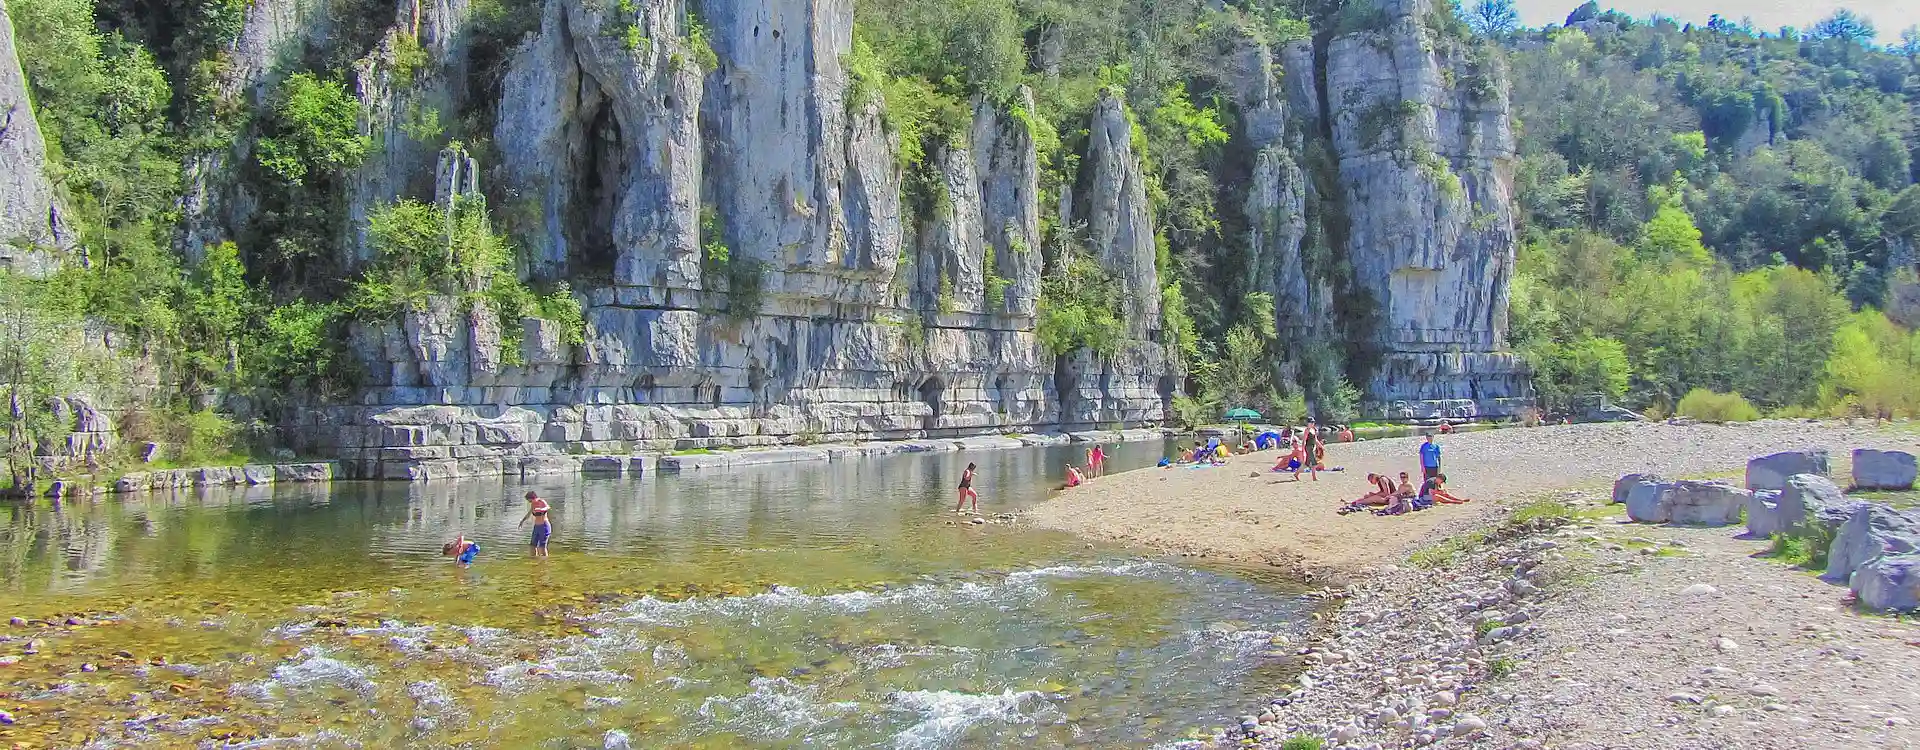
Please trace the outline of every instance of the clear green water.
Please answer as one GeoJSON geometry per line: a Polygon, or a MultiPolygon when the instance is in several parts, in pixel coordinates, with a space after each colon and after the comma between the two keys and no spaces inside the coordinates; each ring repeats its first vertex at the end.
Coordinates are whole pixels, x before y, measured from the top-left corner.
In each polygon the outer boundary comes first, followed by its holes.
{"type": "MultiPolygon", "coordinates": [[[[357,483],[0,508],[5,570],[0,615],[50,621],[0,629],[0,654],[19,658],[0,670],[0,706],[17,716],[0,740],[35,747],[619,747],[1148,747],[1230,719],[1276,674],[1263,656],[1273,634],[1297,632],[1309,605],[1291,588],[1228,571],[1181,567],[1018,526],[954,523],[952,490],[966,461],[978,461],[983,514],[1007,512],[1044,500],[1079,447],[926,455],[633,480],[516,483],[496,480],[418,485],[357,483]],[[519,497],[530,487],[552,501],[556,521],[551,559],[529,559],[519,497]],[[439,556],[440,545],[459,532],[479,541],[484,551],[470,570],[439,556]]],[[[1152,463],[1161,445],[1119,445],[1113,471],[1152,463]]]]}

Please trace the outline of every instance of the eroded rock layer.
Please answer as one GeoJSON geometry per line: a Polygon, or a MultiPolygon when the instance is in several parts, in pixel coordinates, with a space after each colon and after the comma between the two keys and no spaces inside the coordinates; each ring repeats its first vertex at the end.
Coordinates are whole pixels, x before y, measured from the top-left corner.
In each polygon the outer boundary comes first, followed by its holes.
{"type": "Polygon", "coordinates": [[[360,405],[315,411],[300,433],[353,474],[400,478],[570,470],[565,454],[758,445],[826,439],[880,439],[1151,424],[1161,421],[1175,382],[1159,337],[1158,288],[1145,186],[1120,100],[1104,100],[1089,125],[1100,134],[1088,151],[1090,191],[1070,219],[1088,224],[1095,258],[1127,289],[1129,330],[1113,356],[1048,352],[1034,333],[1041,269],[1038,159],[1028,126],[996,105],[978,102],[970,136],[930,155],[948,200],[926,217],[904,209],[894,139],[883,126],[883,102],[857,96],[841,63],[851,46],[852,3],[791,0],[707,6],[701,19],[712,57],[690,37],[684,8],[673,0],[639,2],[631,19],[603,4],[553,0],[506,70],[494,141],[502,162],[488,177],[522,205],[501,209],[538,218],[527,241],[534,277],[570,281],[585,301],[585,341],[570,346],[557,324],[528,318],[518,336],[504,335],[492,312],[440,299],[395,324],[358,327],[352,347],[371,374],[360,405]],[[605,32],[637,24],[639,35],[605,32]],[[708,248],[726,246],[724,263],[708,248]]]}

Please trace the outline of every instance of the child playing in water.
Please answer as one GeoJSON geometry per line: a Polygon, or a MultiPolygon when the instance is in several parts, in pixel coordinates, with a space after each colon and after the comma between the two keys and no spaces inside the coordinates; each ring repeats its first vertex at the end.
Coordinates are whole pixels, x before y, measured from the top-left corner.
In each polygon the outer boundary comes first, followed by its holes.
{"type": "Polygon", "coordinates": [[[443,556],[457,557],[457,562],[463,567],[469,567],[480,550],[478,543],[466,539],[463,535],[458,535],[455,540],[443,546],[443,556]]]}
{"type": "Polygon", "coordinates": [[[1104,462],[1107,456],[1100,444],[1095,443],[1088,453],[1088,473],[1090,477],[1097,477],[1104,476],[1104,462]]]}
{"type": "Polygon", "coordinates": [[[551,525],[549,517],[551,510],[549,503],[538,496],[536,492],[528,491],[525,496],[528,503],[528,510],[519,525],[524,525],[531,519],[534,523],[530,547],[532,555],[538,557],[548,557],[548,544],[551,534],[551,525]]]}
{"type": "Polygon", "coordinates": [[[963,506],[971,499],[973,512],[977,512],[978,496],[972,486],[976,469],[976,464],[970,462],[964,471],[958,486],[958,499],[954,512],[961,512],[963,506]]]}
{"type": "Polygon", "coordinates": [[[1067,479],[1065,487],[1070,488],[1079,486],[1086,481],[1083,475],[1075,466],[1068,464],[1066,467],[1067,479]]]}

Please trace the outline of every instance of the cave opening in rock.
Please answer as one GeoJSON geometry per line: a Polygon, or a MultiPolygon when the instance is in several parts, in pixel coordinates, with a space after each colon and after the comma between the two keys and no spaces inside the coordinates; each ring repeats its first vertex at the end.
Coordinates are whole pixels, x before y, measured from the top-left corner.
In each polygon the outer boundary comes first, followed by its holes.
{"type": "Polygon", "coordinates": [[[919,387],[919,399],[929,407],[929,413],[924,419],[923,429],[930,431],[937,429],[943,410],[943,399],[945,384],[941,378],[936,376],[927,378],[919,387]]]}
{"type": "Polygon", "coordinates": [[[1008,376],[1004,373],[998,375],[994,378],[990,397],[996,411],[1004,422],[1011,412],[1013,399],[1008,390],[1008,376]]]}
{"type": "Polygon", "coordinates": [[[563,231],[567,232],[571,251],[567,260],[568,273],[577,287],[592,282],[611,283],[618,254],[613,238],[612,224],[619,211],[620,165],[624,163],[624,139],[612,107],[596,83],[587,79],[582,81],[582,128],[575,146],[581,168],[575,171],[574,199],[569,205],[563,231]]]}
{"type": "Polygon", "coordinates": [[[1172,375],[1163,375],[1158,378],[1156,389],[1161,402],[1163,417],[1173,413],[1173,401],[1175,393],[1175,381],[1172,375]]]}

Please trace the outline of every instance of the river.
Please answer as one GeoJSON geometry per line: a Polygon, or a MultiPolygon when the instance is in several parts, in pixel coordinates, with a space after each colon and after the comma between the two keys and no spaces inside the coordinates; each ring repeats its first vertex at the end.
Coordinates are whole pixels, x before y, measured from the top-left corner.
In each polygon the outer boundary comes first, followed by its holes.
{"type": "MultiPolygon", "coordinates": [[[[1299,633],[1312,606],[1297,590],[1247,571],[1182,566],[1011,524],[974,525],[950,512],[961,468],[977,460],[982,513],[990,517],[1043,501],[1081,445],[1000,451],[928,454],[635,479],[333,484],[0,507],[5,580],[0,616],[50,621],[8,626],[0,652],[18,659],[0,671],[0,701],[19,723],[0,731],[38,746],[441,747],[1152,747],[1230,720],[1279,677],[1272,637],[1299,633]],[[552,558],[529,559],[520,521],[528,488],[553,502],[552,558]],[[438,552],[458,532],[482,544],[477,563],[465,570],[438,552]]],[[[1110,472],[1152,464],[1161,444],[1117,445],[1110,472]]]]}

